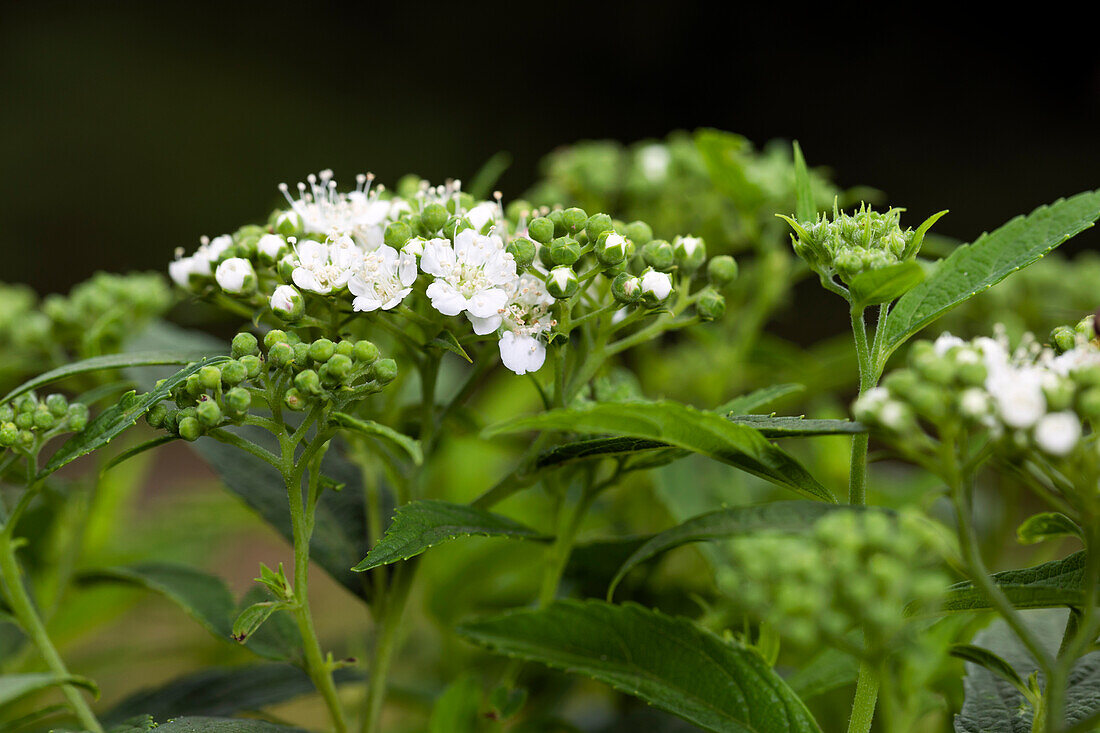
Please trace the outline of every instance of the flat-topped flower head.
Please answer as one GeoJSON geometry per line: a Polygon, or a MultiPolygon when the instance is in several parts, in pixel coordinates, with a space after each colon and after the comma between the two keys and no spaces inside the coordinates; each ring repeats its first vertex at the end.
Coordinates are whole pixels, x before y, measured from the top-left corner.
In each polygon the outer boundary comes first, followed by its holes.
{"type": "Polygon", "coordinates": [[[373,174],[361,174],[357,176],[355,190],[348,192],[339,192],[331,170],[324,170],[318,175],[309,175],[306,183],[297,184],[298,198],[292,197],[287,184],[280,184],[279,188],[295,213],[299,216],[305,233],[328,233],[334,229],[352,236],[359,245],[366,249],[372,249],[382,244],[385,224],[394,219],[403,211],[409,211],[408,203],[399,198],[385,199],[380,195],[384,189],[380,186],[372,188],[373,174]]]}
{"type": "Polygon", "coordinates": [[[420,262],[421,270],[435,278],[426,291],[433,308],[445,315],[452,316],[465,312],[472,318],[484,319],[483,324],[494,324],[484,333],[488,333],[499,327],[504,309],[508,301],[507,286],[517,278],[515,260],[505,249],[500,237],[481,235],[467,228],[456,235],[453,242],[444,238],[434,238],[425,243],[420,262]]]}
{"type": "Polygon", "coordinates": [[[324,243],[311,240],[307,240],[294,244],[296,260],[292,273],[294,284],[303,289],[320,294],[327,294],[345,287],[362,260],[363,253],[348,237],[344,236],[334,240],[330,239],[324,243]]]}
{"type": "Polygon", "coordinates": [[[399,252],[390,246],[382,245],[375,250],[365,253],[347,283],[348,288],[354,297],[352,304],[354,311],[368,312],[380,309],[388,310],[400,304],[410,293],[417,276],[416,260],[413,254],[406,252],[399,252]]]}

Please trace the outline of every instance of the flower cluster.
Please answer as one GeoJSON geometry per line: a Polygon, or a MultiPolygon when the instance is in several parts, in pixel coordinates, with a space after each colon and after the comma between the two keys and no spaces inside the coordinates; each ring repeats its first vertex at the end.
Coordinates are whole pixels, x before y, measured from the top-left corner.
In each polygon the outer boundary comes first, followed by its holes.
{"type": "Polygon", "coordinates": [[[995,338],[979,337],[967,342],[946,332],[934,342],[917,342],[910,351],[909,367],[888,375],[881,386],[869,391],[854,404],[855,417],[907,442],[912,451],[911,435],[919,422],[939,436],[967,431],[985,431],[1009,450],[1036,449],[1052,460],[1069,457],[1093,441],[1084,427],[1100,419],[1100,348],[1092,338],[1092,317],[1073,328],[1056,329],[1052,337],[1056,348],[1044,347],[1028,334],[1014,350],[1001,329],[995,338]]]}
{"type": "Polygon", "coordinates": [[[812,530],[803,535],[760,534],[733,541],[734,562],[720,575],[720,582],[750,614],[768,622],[799,646],[823,641],[866,657],[877,658],[892,652],[909,628],[904,610],[911,604],[922,607],[935,603],[950,582],[937,563],[937,533],[921,516],[906,514],[892,516],[876,511],[835,511],[816,521],[812,530]],[[862,646],[856,649],[850,631],[863,630],[862,646]]]}
{"type": "Polygon", "coordinates": [[[82,432],[89,422],[89,411],[86,404],[78,402],[69,403],[63,394],[52,394],[41,400],[31,392],[17,397],[10,403],[0,404],[0,449],[12,448],[23,451],[33,451],[54,436],[68,432],[82,432]]]}
{"type": "Polygon", "coordinates": [[[161,402],[145,415],[149,424],[190,441],[196,440],[208,431],[243,421],[255,400],[266,401],[271,380],[285,379],[294,386],[281,391],[283,406],[298,412],[314,406],[338,407],[377,392],[396,377],[396,363],[391,359],[380,359],[378,347],[368,341],[335,343],[323,338],[306,344],[295,334],[272,329],[265,334],[262,348],[256,337],[246,332],[239,333],[233,340],[230,361],[204,366],[171,391],[175,409],[161,402]]]}
{"type": "MultiPolygon", "coordinates": [[[[723,285],[736,276],[736,265],[730,257],[715,258],[707,268],[706,245],[700,237],[678,237],[672,242],[654,239],[651,228],[642,221],[624,223],[604,214],[590,215],[580,208],[534,208],[522,201],[503,208],[498,194],[494,201],[475,201],[454,181],[442,186],[402,183],[396,196],[361,175],[355,191],[340,193],[329,170],[299,185],[297,199],[282,185],[290,209],[273,212],[266,227],[246,226],[235,233],[204,241],[189,257],[179,253],[168,269],[175,282],[193,292],[232,299],[296,325],[321,326],[331,336],[352,332],[356,315],[397,311],[419,325],[434,323],[437,330],[448,327],[443,317],[463,317],[476,336],[496,336],[502,363],[518,375],[539,370],[546,360],[547,345],[557,333],[567,337],[572,309],[620,308],[619,321],[635,310],[656,314],[679,287],[689,289],[693,277],[704,271],[712,283],[723,285]]],[[[695,305],[700,319],[717,319],[724,310],[724,299],[713,286],[684,294],[683,305],[695,305]]]]}

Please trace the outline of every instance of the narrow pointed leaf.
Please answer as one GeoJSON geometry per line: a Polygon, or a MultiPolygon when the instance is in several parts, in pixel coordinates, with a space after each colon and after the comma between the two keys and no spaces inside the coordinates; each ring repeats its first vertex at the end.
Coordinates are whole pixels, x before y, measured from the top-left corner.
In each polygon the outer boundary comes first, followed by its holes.
{"type": "Polygon", "coordinates": [[[956,644],[951,647],[949,651],[952,656],[980,666],[1010,684],[1022,693],[1028,692],[1028,688],[1021,677],[1011,665],[995,653],[979,646],[964,644],[956,644]]]}
{"type": "Polygon", "coordinates": [[[861,306],[867,306],[890,302],[899,298],[922,282],[925,277],[925,270],[918,262],[912,260],[877,269],[865,271],[855,276],[849,284],[849,291],[854,301],[861,306]]]}
{"type": "Polygon", "coordinates": [[[703,412],[682,404],[668,401],[637,403],[602,403],[573,408],[559,409],[528,417],[522,417],[489,427],[484,434],[488,436],[532,430],[550,430],[585,433],[600,433],[658,441],[672,446],[699,453],[741,469],[808,497],[832,503],[837,501],[797,460],[770,442],[755,428],[737,424],[713,413],[703,412]]]}
{"type": "Polygon", "coordinates": [[[733,414],[742,415],[751,413],[762,407],[783,397],[805,391],[805,385],[792,383],[773,385],[758,389],[745,395],[741,395],[732,399],[713,411],[725,415],[733,414]]]}
{"type": "Polygon", "coordinates": [[[358,419],[344,413],[337,412],[332,414],[330,419],[337,424],[366,436],[386,440],[402,449],[413,461],[417,466],[423,463],[423,455],[420,442],[389,427],[373,421],[358,419]]]}
{"type": "Polygon", "coordinates": [[[1033,544],[1047,540],[1072,536],[1083,539],[1083,532],[1080,526],[1066,515],[1058,512],[1049,512],[1034,515],[1023,522],[1017,529],[1018,540],[1023,544],[1033,544]]]}
{"type": "Polygon", "coordinates": [[[303,729],[254,719],[234,718],[190,717],[181,717],[159,725],[154,729],[159,733],[306,733],[303,729]]]}
{"type": "Polygon", "coordinates": [[[35,673],[31,674],[8,674],[0,675],[0,708],[26,696],[50,688],[65,685],[84,687],[98,697],[98,690],[94,683],[86,678],[75,676],[61,676],[51,673],[35,673]]]}
{"type": "Polygon", "coordinates": [[[799,142],[794,141],[792,146],[794,167],[796,204],[796,213],[799,220],[811,222],[816,218],[817,213],[810,176],[799,142]]]}
{"type": "Polygon", "coordinates": [[[458,633],[501,654],[532,661],[598,680],[707,730],[722,733],[813,733],[820,730],[805,706],[754,650],[726,641],[685,619],[672,617],[631,604],[621,606],[595,601],[560,601],[540,610],[522,610],[461,626],[458,633]]]}
{"type": "Polygon", "coordinates": [[[398,508],[392,523],[382,539],[353,570],[360,572],[413,557],[438,544],[469,536],[504,537],[523,539],[545,539],[544,535],[533,529],[501,515],[468,505],[451,503],[437,500],[426,500],[409,503],[398,508]]]}

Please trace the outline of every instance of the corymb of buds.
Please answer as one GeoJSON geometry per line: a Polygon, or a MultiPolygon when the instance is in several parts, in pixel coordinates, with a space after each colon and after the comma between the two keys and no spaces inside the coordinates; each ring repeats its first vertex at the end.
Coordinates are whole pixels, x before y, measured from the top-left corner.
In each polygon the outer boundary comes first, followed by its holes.
{"type": "Polygon", "coordinates": [[[883,213],[874,211],[865,204],[852,214],[840,212],[834,204],[832,221],[824,213],[814,222],[799,222],[787,216],[780,216],[793,228],[792,241],[795,252],[817,272],[830,279],[835,272],[846,284],[863,271],[879,269],[915,258],[922,244],[925,233],[946,211],[935,214],[924,221],[916,230],[902,229],[900,223],[901,209],[893,208],[883,213]]]}
{"type": "Polygon", "coordinates": [[[31,451],[56,435],[67,432],[82,432],[88,423],[90,414],[87,405],[79,402],[71,403],[61,394],[52,394],[40,401],[32,392],[16,397],[12,402],[0,405],[0,449],[11,448],[24,451],[31,451]]]}

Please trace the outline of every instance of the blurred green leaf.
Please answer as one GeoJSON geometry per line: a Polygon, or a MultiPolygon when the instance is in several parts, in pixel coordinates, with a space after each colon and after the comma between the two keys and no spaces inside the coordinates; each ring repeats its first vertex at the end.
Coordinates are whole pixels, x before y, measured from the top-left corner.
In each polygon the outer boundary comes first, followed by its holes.
{"type": "Polygon", "coordinates": [[[469,186],[463,187],[475,200],[485,200],[490,198],[494,185],[512,164],[512,155],[505,151],[499,151],[490,157],[481,167],[474,176],[469,186]]]}
{"type": "Polygon", "coordinates": [[[856,658],[835,648],[827,648],[817,654],[804,666],[786,678],[787,683],[801,699],[807,700],[839,688],[856,684],[859,670],[859,663],[856,658]]]}
{"type": "Polygon", "coordinates": [[[480,704],[482,691],[480,683],[473,675],[465,674],[449,684],[433,706],[429,723],[429,733],[476,733],[478,729],[480,704]]]}
{"type": "Polygon", "coordinates": [[[1023,522],[1017,529],[1018,540],[1023,544],[1035,544],[1049,539],[1060,538],[1070,536],[1083,539],[1083,531],[1074,521],[1064,514],[1057,512],[1048,512],[1034,515],[1023,522]]]}
{"type": "Polygon", "coordinates": [[[8,674],[0,675],[0,708],[28,695],[47,689],[63,685],[69,685],[83,687],[98,696],[98,689],[92,681],[82,677],[74,676],[61,676],[50,673],[41,673],[37,674],[8,674]]]}
{"type": "Polygon", "coordinates": [[[533,529],[501,515],[468,505],[451,503],[437,500],[425,500],[408,503],[398,508],[390,526],[381,540],[353,569],[360,572],[416,556],[432,546],[456,539],[475,535],[527,539],[545,539],[545,536],[533,529]]]}
{"type": "Polygon", "coordinates": [[[767,386],[753,391],[747,394],[736,397],[714,410],[715,413],[727,415],[732,414],[742,415],[751,413],[759,408],[783,397],[804,391],[806,386],[800,384],[788,383],[767,386]]]}
{"type": "Polygon", "coordinates": [[[155,730],[159,733],[306,733],[303,729],[258,720],[226,718],[202,717],[183,717],[158,725],[155,730]]]}
{"type": "Polygon", "coordinates": [[[413,461],[417,466],[423,463],[423,455],[420,442],[389,427],[373,421],[359,419],[341,412],[334,412],[330,417],[331,421],[350,430],[369,437],[387,440],[402,449],[413,461]]]}
{"type": "Polygon", "coordinates": [[[682,718],[706,730],[727,733],[817,732],[821,731],[803,704],[755,651],[725,641],[690,622],[631,604],[619,606],[596,601],[558,601],[543,609],[515,611],[496,617],[459,626],[458,633],[496,652],[588,676],[682,718]]]}
{"type": "Polygon", "coordinates": [[[950,648],[949,653],[955,657],[979,666],[1003,680],[1008,682],[1019,691],[1026,696],[1031,694],[1024,681],[1012,666],[997,654],[989,650],[978,646],[967,644],[956,644],[950,648]]]}
{"type": "Polygon", "coordinates": [[[796,214],[800,222],[812,222],[817,218],[817,212],[809,172],[799,143],[795,140],[792,145],[795,177],[796,214]]]}

